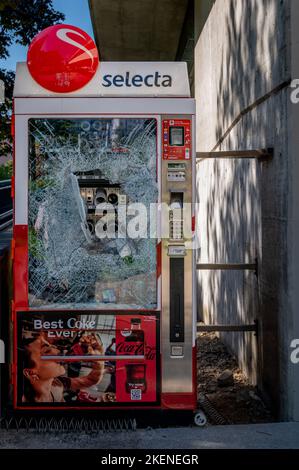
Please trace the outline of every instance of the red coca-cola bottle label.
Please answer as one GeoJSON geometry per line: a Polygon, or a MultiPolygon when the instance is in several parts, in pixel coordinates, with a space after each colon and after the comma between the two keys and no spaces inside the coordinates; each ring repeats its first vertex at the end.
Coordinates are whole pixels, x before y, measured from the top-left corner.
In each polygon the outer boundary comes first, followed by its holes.
{"type": "Polygon", "coordinates": [[[126,367],[127,378],[126,383],[126,392],[129,393],[133,390],[137,389],[144,393],[145,392],[147,387],[146,378],[146,364],[127,364],[126,367]]]}
{"type": "Polygon", "coordinates": [[[121,402],[137,402],[156,402],[157,398],[157,358],[157,353],[158,323],[157,318],[153,315],[147,315],[136,312],[129,315],[118,315],[116,323],[116,353],[119,358],[117,362],[116,379],[116,390],[117,400],[121,402]]]}
{"type": "Polygon", "coordinates": [[[145,350],[145,359],[148,360],[155,360],[156,358],[156,349],[157,348],[146,345],[145,350]]]}
{"type": "Polygon", "coordinates": [[[131,329],[122,331],[121,333],[124,338],[124,341],[119,343],[116,350],[118,354],[135,355],[139,355],[144,356],[144,331],[140,327],[140,319],[131,319],[131,329]]]}
{"type": "Polygon", "coordinates": [[[129,355],[144,356],[144,343],[142,342],[137,342],[139,343],[133,342],[125,342],[125,341],[117,344],[116,349],[116,353],[119,355],[129,355]]]}

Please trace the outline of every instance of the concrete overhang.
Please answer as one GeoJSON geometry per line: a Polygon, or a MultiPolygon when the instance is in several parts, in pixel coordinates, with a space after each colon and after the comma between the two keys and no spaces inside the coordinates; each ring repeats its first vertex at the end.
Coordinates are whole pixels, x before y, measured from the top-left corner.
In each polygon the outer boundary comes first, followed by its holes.
{"type": "Polygon", "coordinates": [[[179,44],[188,5],[188,0],[89,0],[91,18],[96,41],[102,61],[172,61],[176,59],[179,44]]]}

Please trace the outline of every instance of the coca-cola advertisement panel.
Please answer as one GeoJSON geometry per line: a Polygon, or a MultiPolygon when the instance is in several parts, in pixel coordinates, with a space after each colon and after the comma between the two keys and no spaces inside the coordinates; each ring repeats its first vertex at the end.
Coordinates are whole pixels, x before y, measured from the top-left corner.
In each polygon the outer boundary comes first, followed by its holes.
{"type": "Polygon", "coordinates": [[[156,401],[157,385],[155,380],[151,380],[156,376],[157,347],[156,346],[156,318],[152,316],[130,316],[125,315],[116,317],[116,347],[117,355],[123,356],[127,356],[127,360],[123,361],[116,371],[116,381],[119,385],[118,390],[118,401],[122,402],[133,401],[145,401],[149,402],[156,401]],[[144,358],[144,360],[138,360],[139,356],[144,358]]]}
{"type": "Polygon", "coordinates": [[[17,406],[22,408],[31,407],[41,408],[58,407],[68,408],[75,407],[86,407],[155,405],[159,403],[159,314],[155,312],[102,312],[58,312],[41,311],[37,312],[17,312],[17,333],[18,337],[17,356],[17,406]]]}

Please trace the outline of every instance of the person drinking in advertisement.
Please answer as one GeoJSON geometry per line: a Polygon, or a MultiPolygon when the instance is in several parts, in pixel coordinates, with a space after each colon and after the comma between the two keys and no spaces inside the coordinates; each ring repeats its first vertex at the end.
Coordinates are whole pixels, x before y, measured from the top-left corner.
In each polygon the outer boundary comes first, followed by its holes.
{"type": "MultiPolygon", "coordinates": [[[[24,382],[22,403],[38,403],[42,402],[46,403],[65,402],[64,394],[67,390],[77,393],[101,382],[104,374],[104,361],[92,361],[91,371],[88,375],[77,377],[67,377],[65,368],[62,362],[51,360],[43,360],[42,357],[47,355],[51,356],[60,354],[59,348],[48,342],[42,333],[39,335],[23,339],[23,370],[24,382]]],[[[103,346],[95,336],[89,346],[88,355],[103,355],[104,351],[103,346]]],[[[103,396],[100,401],[105,401],[103,396]]]]}

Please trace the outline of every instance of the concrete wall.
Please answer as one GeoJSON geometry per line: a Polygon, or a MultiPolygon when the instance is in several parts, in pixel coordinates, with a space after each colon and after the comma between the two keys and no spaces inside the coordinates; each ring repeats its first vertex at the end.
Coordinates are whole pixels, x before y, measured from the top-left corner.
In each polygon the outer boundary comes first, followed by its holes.
{"type": "Polygon", "coordinates": [[[90,13],[97,45],[100,51],[101,59],[105,61],[164,61],[175,60],[178,44],[182,29],[189,0],[89,0],[90,13]]]}
{"type": "MultiPolygon", "coordinates": [[[[287,260],[288,270],[288,342],[299,338],[299,244],[298,240],[299,228],[299,160],[298,156],[299,142],[299,134],[298,130],[299,122],[299,103],[295,104],[290,100],[288,104],[289,126],[288,124],[289,136],[289,181],[288,204],[288,256],[287,260]]],[[[299,31],[298,27],[299,23],[299,1],[291,0],[291,18],[290,39],[291,46],[290,50],[291,70],[292,79],[299,79],[299,31]]],[[[289,360],[287,375],[287,385],[289,393],[288,407],[286,411],[289,418],[299,421],[299,364],[292,364],[289,360]]]]}
{"type": "MultiPolygon", "coordinates": [[[[289,327],[295,323],[289,305],[288,230],[291,214],[289,210],[290,163],[291,153],[288,140],[289,100],[289,88],[287,84],[291,76],[290,45],[290,0],[216,0],[195,46],[195,96],[197,100],[197,151],[248,149],[274,147],[273,161],[262,163],[251,160],[201,161],[197,167],[197,186],[199,198],[198,223],[201,247],[198,251],[198,261],[203,262],[252,262],[257,256],[259,264],[258,280],[252,272],[200,272],[198,278],[200,314],[206,323],[251,323],[258,317],[260,325],[260,334],[257,341],[252,333],[227,333],[222,337],[238,358],[240,363],[253,383],[258,383],[259,387],[282,418],[290,417],[291,402],[288,385],[291,375],[289,371],[289,327]]],[[[195,23],[202,20],[195,14],[195,23]]]]}

